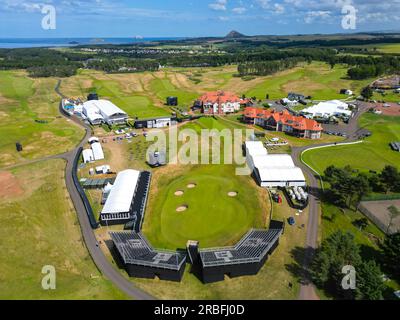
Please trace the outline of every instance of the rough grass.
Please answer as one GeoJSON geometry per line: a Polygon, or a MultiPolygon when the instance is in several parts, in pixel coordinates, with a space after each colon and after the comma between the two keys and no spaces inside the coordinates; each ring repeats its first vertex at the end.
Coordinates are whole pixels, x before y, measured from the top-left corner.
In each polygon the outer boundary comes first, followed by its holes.
{"type": "Polygon", "coordinates": [[[304,64],[296,68],[290,69],[265,78],[265,81],[246,92],[246,95],[250,97],[255,96],[259,99],[264,99],[268,92],[270,99],[280,99],[287,96],[288,92],[294,91],[306,95],[310,95],[315,100],[343,99],[347,97],[339,94],[340,89],[345,88],[351,89],[357,93],[368,83],[373,80],[357,81],[353,81],[346,78],[347,71],[347,67],[340,65],[336,65],[333,69],[327,64],[319,62],[314,62],[310,64],[304,64]]]}
{"type": "Polygon", "coordinates": [[[121,299],[126,298],[110,282],[102,277],[93,263],[83,242],[75,211],[68,197],[64,182],[65,163],[60,160],[52,160],[18,168],[11,172],[25,193],[16,197],[11,194],[6,198],[0,198],[0,248],[2,255],[0,262],[0,299],[121,299]],[[53,265],[56,270],[56,290],[44,291],[41,286],[42,276],[41,270],[44,265],[53,265]]]}
{"type": "Polygon", "coordinates": [[[59,116],[58,107],[59,100],[54,91],[56,83],[56,79],[29,79],[24,71],[0,71],[0,94],[7,99],[0,104],[0,113],[1,117],[0,130],[0,167],[12,165],[22,161],[35,159],[50,155],[64,152],[71,149],[80,139],[83,133],[83,130],[59,116]],[[16,153],[15,146],[15,142],[21,142],[24,148],[24,152],[16,153]],[[49,123],[42,124],[34,122],[37,120],[45,120],[49,123]]]}

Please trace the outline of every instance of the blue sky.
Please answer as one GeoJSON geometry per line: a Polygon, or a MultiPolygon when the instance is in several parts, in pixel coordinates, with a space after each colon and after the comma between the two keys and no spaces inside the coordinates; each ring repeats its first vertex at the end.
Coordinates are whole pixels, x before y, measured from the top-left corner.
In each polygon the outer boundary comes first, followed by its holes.
{"type": "Polygon", "coordinates": [[[196,36],[223,36],[233,29],[248,35],[271,34],[328,33],[392,30],[399,30],[400,12],[400,0],[379,1],[375,0],[145,0],[42,0],[38,1],[24,0],[0,0],[0,37],[132,37],[138,35],[146,37],[196,36]],[[57,10],[56,30],[43,30],[41,26],[43,15],[40,11],[44,5],[53,5],[57,10]],[[357,11],[357,22],[355,31],[342,29],[342,7],[351,4],[357,11]]]}

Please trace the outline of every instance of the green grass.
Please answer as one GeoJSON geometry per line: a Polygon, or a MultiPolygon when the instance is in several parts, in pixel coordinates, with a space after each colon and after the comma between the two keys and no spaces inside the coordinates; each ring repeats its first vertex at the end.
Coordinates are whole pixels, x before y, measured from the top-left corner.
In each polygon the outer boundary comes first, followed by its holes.
{"type": "Polygon", "coordinates": [[[374,48],[375,46],[378,50],[380,52],[392,54],[394,53],[396,54],[400,54],[400,44],[398,43],[396,44],[383,44],[373,45],[374,48]]]}
{"type": "Polygon", "coordinates": [[[9,194],[4,198],[0,198],[0,248],[2,255],[0,262],[0,299],[123,299],[127,298],[99,273],[87,251],[82,239],[79,226],[74,208],[68,197],[64,181],[65,162],[59,159],[21,167],[12,171],[14,178],[13,183],[21,188],[23,194],[9,194]],[[41,270],[44,265],[53,265],[56,270],[56,290],[44,291],[41,286],[42,276],[41,270]]]}
{"type": "Polygon", "coordinates": [[[269,201],[265,199],[259,199],[250,177],[246,176],[235,176],[235,166],[223,165],[202,165],[188,168],[178,176],[169,174],[161,177],[155,187],[158,191],[156,196],[152,196],[143,231],[153,245],[157,247],[174,249],[179,248],[184,248],[188,240],[198,240],[203,247],[218,246],[232,244],[238,240],[252,227],[265,227],[262,208],[259,201],[269,201]],[[181,205],[187,205],[189,209],[180,213],[175,210],[181,205]],[[230,191],[238,192],[238,196],[234,198],[227,196],[230,191]],[[175,196],[174,193],[178,190],[184,191],[184,196],[175,196]],[[196,183],[196,188],[192,189],[186,188],[189,183],[196,183]]]}
{"type": "Polygon", "coordinates": [[[0,101],[0,167],[10,165],[27,160],[35,159],[54,154],[66,152],[78,143],[84,131],[59,116],[58,106],[59,99],[54,90],[56,83],[56,79],[32,79],[28,78],[25,72],[15,71],[0,71],[0,98],[3,97],[0,101]],[[20,153],[16,153],[15,146],[16,141],[23,143],[24,151],[20,153]],[[35,122],[36,119],[47,120],[49,123],[41,124],[35,122]]]}
{"type": "Polygon", "coordinates": [[[385,165],[391,165],[399,167],[400,161],[400,154],[394,151],[390,148],[389,143],[395,141],[400,141],[400,117],[393,117],[370,114],[364,114],[360,121],[360,125],[373,133],[371,137],[367,138],[363,143],[355,145],[333,147],[308,151],[303,155],[303,160],[310,165],[321,174],[329,165],[334,165],[338,167],[342,167],[349,165],[356,169],[364,171],[374,170],[379,171],[383,169],[385,165]]]}
{"type": "Polygon", "coordinates": [[[133,94],[128,96],[121,90],[117,81],[109,80],[100,80],[93,77],[93,82],[94,88],[99,95],[103,98],[108,99],[114,103],[122,109],[132,117],[146,118],[153,117],[163,116],[171,114],[166,109],[154,106],[152,102],[148,96],[142,94],[133,94]]]}
{"type": "Polygon", "coordinates": [[[166,76],[162,79],[157,78],[151,81],[150,87],[152,92],[157,95],[158,98],[164,103],[166,102],[166,98],[170,96],[175,96],[178,98],[178,102],[179,106],[184,106],[188,110],[192,105],[194,100],[198,98],[198,94],[186,91],[185,90],[176,88],[166,76]]]}
{"type": "Polygon", "coordinates": [[[389,102],[393,102],[397,103],[400,102],[400,94],[394,92],[390,90],[386,92],[385,95],[379,94],[381,93],[374,92],[374,94],[371,100],[382,101],[389,102]]]}
{"type": "Polygon", "coordinates": [[[318,62],[314,62],[310,64],[305,64],[299,67],[271,76],[264,82],[247,92],[246,95],[250,97],[255,96],[264,99],[267,93],[270,95],[270,99],[280,99],[287,96],[289,91],[293,91],[312,96],[313,100],[345,99],[346,96],[339,94],[340,89],[345,88],[352,89],[356,94],[367,84],[373,80],[354,81],[346,78],[348,68],[343,65],[336,65],[332,70],[328,64],[318,62]]]}

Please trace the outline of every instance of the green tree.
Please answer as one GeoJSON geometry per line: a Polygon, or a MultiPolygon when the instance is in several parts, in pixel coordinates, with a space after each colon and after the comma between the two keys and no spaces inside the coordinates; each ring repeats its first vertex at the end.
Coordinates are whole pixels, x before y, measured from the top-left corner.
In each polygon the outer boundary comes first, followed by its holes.
{"type": "Polygon", "coordinates": [[[364,174],[359,174],[358,176],[351,179],[352,187],[352,193],[355,197],[355,205],[357,206],[361,200],[364,196],[371,192],[371,188],[368,177],[364,174]]]}
{"type": "Polygon", "coordinates": [[[400,176],[398,171],[396,167],[392,166],[385,166],[385,167],[381,173],[380,176],[381,181],[387,193],[394,190],[397,189],[398,183],[399,185],[400,176]]]}
{"type": "Polygon", "coordinates": [[[320,249],[318,250],[312,263],[310,273],[315,284],[324,288],[336,296],[344,298],[354,298],[354,291],[344,290],[341,285],[343,277],[342,268],[347,265],[358,266],[361,262],[361,258],[358,245],[355,243],[353,234],[347,232],[337,231],[324,241],[323,242],[320,249]]]}
{"type": "Polygon", "coordinates": [[[372,98],[373,94],[373,93],[372,89],[368,86],[364,88],[363,88],[361,92],[361,96],[363,96],[366,100],[370,100],[372,98]]]}
{"type": "Polygon", "coordinates": [[[400,281],[400,265],[399,261],[400,253],[400,232],[395,234],[386,236],[384,243],[381,247],[383,252],[383,264],[386,270],[390,272],[393,277],[400,281]]]}
{"type": "Polygon", "coordinates": [[[363,262],[357,266],[356,271],[356,291],[355,295],[356,299],[361,300],[383,300],[383,292],[385,288],[382,277],[382,273],[379,266],[373,261],[369,261],[367,262],[363,262]]]}

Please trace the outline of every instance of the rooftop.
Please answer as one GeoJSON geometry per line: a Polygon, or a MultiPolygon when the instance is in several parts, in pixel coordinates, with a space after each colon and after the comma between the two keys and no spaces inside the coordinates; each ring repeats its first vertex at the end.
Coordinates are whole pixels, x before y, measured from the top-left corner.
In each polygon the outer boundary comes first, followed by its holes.
{"type": "Polygon", "coordinates": [[[129,231],[125,231],[123,232],[110,232],[110,236],[113,241],[125,264],[129,264],[146,266],[174,270],[179,270],[181,266],[186,260],[186,255],[178,252],[159,250],[154,250],[142,234],[129,231]]]}
{"type": "Polygon", "coordinates": [[[102,211],[102,214],[119,213],[125,213],[130,211],[131,206],[132,202],[135,192],[140,173],[139,171],[129,169],[129,170],[122,171],[118,174],[113,186],[113,187],[102,211]]]}
{"type": "Polygon", "coordinates": [[[232,247],[206,249],[200,250],[200,256],[203,267],[210,267],[222,265],[228,265],[260,262],[276,242],[282,233],[282,229],[258,230],[252,228],[239,242],[239,243],[232,247]]]}

